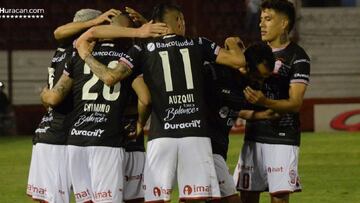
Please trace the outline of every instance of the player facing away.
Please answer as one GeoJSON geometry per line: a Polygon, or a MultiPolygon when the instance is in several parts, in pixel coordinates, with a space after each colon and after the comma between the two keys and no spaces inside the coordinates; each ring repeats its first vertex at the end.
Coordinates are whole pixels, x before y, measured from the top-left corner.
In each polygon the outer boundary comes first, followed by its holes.
{"type": "Polygon", "coordinates": [[[272,48],[276,59],[275,66],[273,73],[265,82],[262,91],[255,90],[251,87],[247,87],[244,92],[246,97],[249,102],[271,109],[277,112],[281,113],[281,118],[274,120],[250,121],[246,122],[245,139],[234,176],[238,188],[241,192],[242,201],[251,203],[259,201],[259,196],[262,191],[268,190],[271,197],[271,202],[289,202],[289,194],[301,190],[298,171],[298,165],[300,138],[301,129],[300,128],[299,113],[307,86],[309,82],[310,70],[310,61],[308,56],[300,46],[289,40],[289,34],[295,22],[295,12],[293,4],[286,0],[265,0],[261,6],[261,12],[260,25],[262,40],[268,43],[272,48]]]}
{"type": "Polygon", "coordinates": [[[237,193],[234,181],[232,176],[229,172],[226,162],[229,140],[229,133],[236,120],[239,116],[245,119],[265,119],[275,115],[270,111],[264,111],[253,113],[246,110],[249,106],[245,98],[243,91],[246,86],[250,85],[254,87],[260,87],[264,79],[270,76],[275,64],[275,60],[271,48],[264,43],[255,43],[246,49],[244,53],[246,59],[247,75],[242,75],[239,71],[227,68],[223,66],[212,63],[208,63],[205,67],[206,80],[205,80],[207,100],[209,107],[209,115],[211,141],[215,166],[221,194],[223,201],[240,203],[240,198],[237,193]]]}
{"type": "MultiPolygon", "coordinates": [[[[73,108],[72,101],[72,96],[68,95],[60,104],[53,108],[49,108],[35,132],[33,139],[33,145],[32,156],[30,166],[27,193],[32,198],[41,202],[58,203],[68,203],[69,199],[71,182],[68,172],[68,160],[66,142],[67,144],[67,133],[70,123],[71,118],[69,115],[73,108]]],[[[73,46],[71,42],[76,33],[72,33],[68,38],[67,43],[62,43],[57,49],[52,59],[51,65],[48,69],[48,88],[52,88],[62,75],[66,62],[70,59],[73,51],[73,46]]],[[[94,19],[100,15],[101,11],[89,9],[79,10],[75,15],[72,23],[82,23],[94,19]]],[[[47,107],[48,105],[49,97],[43,92],[40,97],[47,107]]],[[[81,30],[77,30],[79,33],[81,30]]]]}
{"type": "Polygon", "coordinates": [[[177,6],[166,4],[160,4],[153,10],[153,21],[166,23],[168,27],[168,34],[163,36],[152,39],[145,43],[133,46],[128,52],[131,60],[121,58],[118,67],[113,70],[99,63],[90,55],[85,40],[76,42],[79,53],[97,76],[104,81],[116,81],[125,77],[140,67],[144,78],[150,91],[152,103],[152,111],[144,178],[146,188],[145,193],[145,202],[155,201],[166,202],[170,201],[174,182],[178,182],[180,199],[184,201],[205,200],[211,198],[219,198],[220,194],[214,166],[206,116],[206,104],[204,96],[204,80],[202,72],[204,61],[217,62],[235,68],[245,67],[245,61],[243,53],[237,44],[238,40],[234,37],[226,40],[229,50],[223,49],[207,39],[202,37],[193,39],[185,37],[185,23],[183,14],[177,6]]]}
{"type": "MultiPolygon", "coordinates": [[[[144,142],[144,133],[143,131],[137,136],[128,136],[128,138],[125,147],[125,160],[124,183],[124,191],[123,189],[124,202],[131,203],[144,203],[144,185],[143,181],[144,175],[145,157],[146,158],[144,142]]],[[[131,135],[136,133],[136,125],[138,118],[137,104],[138,98],[133,90],[130,94],[129,102],[125,110],[124,120],[123,123],[125,128],[129,133],[131,135]]]]}
{"type": "MultiPolygon", "coordinates": [[[[131,87],[135,88],[136,93],[141,92],[146,88],[141,78],[128,78],[112,86],[107,86],[95,76],[81,58],[74,51],[73,56],[65,69],[64,73],[54,88],[49,91],[56,97],[62,97],[68,93],[73,88],[74,103],[73,122],[70,128],[68,139],[69,169],[72,181],[76,202],[122,202],[123,178],[124,141],[126,134],[123,128],[120,127],[124,110],[126,106],[129,92],[131,87]]],[[[127,57],[123,50],[123,44],[120,46],[111,41],[103,40],[96,44],[92,54],[102,62],[106,64],[111,68],[117,64],[119,56],[127,57]]],[[[112,18],[112,23],[116,25],[125,26],[129,26],[131,21],[124,15],[120,15],[112,18]]],[[[147,99],[143,95],[137,95],[144,101],[147,99]]]]}

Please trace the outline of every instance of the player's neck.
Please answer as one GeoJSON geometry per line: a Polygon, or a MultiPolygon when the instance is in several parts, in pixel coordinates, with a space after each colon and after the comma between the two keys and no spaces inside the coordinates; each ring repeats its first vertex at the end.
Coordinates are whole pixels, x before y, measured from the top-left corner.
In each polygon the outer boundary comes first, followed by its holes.
{"type": "Polygon", "coordinates": [[[290,43],[290,39],[289,39],[288,35],[280,35],[280,36],[275,39],[276,40],[270,41],[269,40],[268,44],[271,48],[275,49],[279,49],[287,47],[290,43]]]}

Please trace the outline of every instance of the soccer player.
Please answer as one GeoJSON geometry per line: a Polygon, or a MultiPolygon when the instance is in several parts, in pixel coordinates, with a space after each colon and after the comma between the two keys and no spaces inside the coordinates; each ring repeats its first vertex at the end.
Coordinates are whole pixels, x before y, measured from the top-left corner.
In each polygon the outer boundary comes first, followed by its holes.
{"type": "Polygon", "coordinates": [[[269,118],[273,115],[270,111],[248,112],[250,110],[243,110],[249,106],[245,98],[243,91],[248,84],[254,87],[259,87],[265,78],[269,77],[274,67],[275,61],[271,48],[264,43],[256,43],[247,48],[244,53],[247,65],[247,74],[243,75],[236,70],[231,69],[212,63],[206,65],[205,70],[206,78],[205,83],[207,87],[207,100],[209,104],[209,117],[211,133],[211,141],[215,166],[216,171],[222,198],[227,202],[240,203],[240,198],[237,193],[234,181],[226,164],[229,140],[229,133],[234,123],[239,116],[245,119],[262,119],[269,118]]]}
{"type": "MultiPolygon", "coordinates": [[[[154,8],[152,19],[156,22],[165,22],[168,27],[168,34],[151,40],[146,43],[136,45],[129,50],[130,59],[120,58],[122,62],[114,69],[110,69],[98,62],[89,54],[86,33],[76,42],[79,53],[93,71],[102,81],[115,82],[129,75],[140,67],[151,94],[152,106],[151,122],[144,175],[145,189],[145,201],[170,201],[170,195],[177,177],[180,199],[184,201],[202,200],[220,197],[219,188],[214,167],[211,147],[206,116],[206,104],[204,96],[204,80],[202,72],[204,61],[216,62],[240,69],[245,66],[244,56],[237,44],[238,38],[229,38],[225,41],[230,50],[223,49],[207,39],[202,37],[194,39],[185,37],[185,24],[184,17],[180,9],[176,6],[168,4],[160,4],[154,8]]],[[[113,33],[113,37],[121,37],[119,33],[113,33]]],[[[108,30],[102,30],[104,34],[108,30]]]]}
{"type": "Polygon", "coordinates": [[[241,192],[241,197],[244,202],[259,202],[259,193],[268,189],[273,203],[289,202],[289,194],[301,190],[298,171],[298,161],[301,129],[300,128],[299,113],[307,86],[309,82],[310,70],[310,61],[308,56],[300,46],[289,40],[289,33],[293,27],[295,22],[295,13],[293,4],[286,0],[265,0],[261,6],[261,15],[260,22],[261,36],[263,41],[267,42],[272,49],[276,59],[274,71],[271,77],[265,81],[264,88],[261,92],[250,87],[245,88],[245,96],[249,102],[266,107],[282,114],[281,118],[276,120],[250,121],[246,122],[245,140],[234,176],[238,188],[241,192]]]}
{"type": "Polygon", "coordinates": [[[76,18],[77,18],[77,20],[58,27],[58,28],[55,29],[54,33],[54,37],[56,40],[61,42],[68,41],[67,39],[73,39],[75,35],[81,34],[82,31],[85,31],[93,26],[100,25],[106,23],[111,23],[111,18],[115,16],[120,14],[120,11],[115,9],[111,9],[103,13],[101,11],[97,11],[96,14],[93,9],[81,9],[78,14],[76,18]],[[89,12],[93,12],[97,16],[96,18],[88,19],[88,15],[85,15],[89,12]]]}
{"type": "MultiPolygon", "coordinates": [[[[67,133],[71,119],[68,115],[73,109],[71,94],[55,107],[48,110],[35,132],[33,139],[33,144],[32,157],[29,172],[29,176],[27,190],[27,194],[36,200],[41,202],[58,203],[65,203],[69,202],[70,188],[71,183],[69,178],[68,169],[68,160],[66,143],[67,141],[67,133]]],[[[73,49],[72,43],[63,43],[56,51],[52,59],[51,67],[48,68],[48,88],[52,88],[62,75],[66,62],[70,59],[73,49]]],[[[100,11],[91,9],[84,9],[77,11],[72,22],[76,23],[80,23],[94,19],[102,13],[100,11]]],[[[42,92],[41,96],[42,100],[47,100],[46,96],[42,92]]],[[[69,38],[74,39],[74,35],[69,38]]]]}
{"type": "MultiPolygon", "coordinates": [[[[147,101],[146,96],[140,93],[147,89],[141,77],[135,78],[130,77],[111,86],[105,84],[92,74],[89,68],[75,51],[73,55],[60,79],[53,89],[47,91],[48,97],[53,99],[53,106],[61,101],[69,92],[72,87],[73,91],[74,101],[73,121],[69,131],[68,142],[69,166],[72,183],[76,201],[81,202],[93,201],[94,202],[122,202],[124,159],[124,141],[126,134],[123,128],[119,128],[123,119],[123,114],[129,94],[130,89],[132,86],[143,102],[147,101]]],[[[119,57],[128,58],[123,49],[124,43],[120,46],[112,41],[102,40],[96,44],[92,55],[102,62],[106,64],[111,68],[115,67],[118,62],[119,57]]],[[[124,15],[121,14],[112,18],[112,24],[120,26],[130,26],[132,21],[124,15]]],[[[147,103],[138,102],[140,106],[146,106],[147,103]]],[[[138,109],[146,109],[146,107],[142,107],[138,109]]],[[[138,123],[142,123],[141,117],[138,123]]]]}
{"type": "MultiPolygon", "coordinates": [[[[124,197],[124,201],[128,203],[144,203],[144,188],[143,184],[145,160],[146,154],[145,156],[144,135],[143,131],[137,136],[129,136],[127,142],[125,146],[125,160],[124,183],[124,188],[123,193],[124,197]]],[[[137,107],[137,103],[138,99],[134,91],[131,91],[129,101],[125,111],[124,122],[123,122],[125,127],[129,132],[130,135],[135,135],[136,131],[138,115],[137,107]]]]}

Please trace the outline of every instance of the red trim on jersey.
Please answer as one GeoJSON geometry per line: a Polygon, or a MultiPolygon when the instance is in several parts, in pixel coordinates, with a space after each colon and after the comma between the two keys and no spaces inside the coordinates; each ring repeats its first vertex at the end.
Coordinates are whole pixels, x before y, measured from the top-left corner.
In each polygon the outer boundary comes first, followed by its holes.
{"type": "Polygon", "coordinates": [[[34,198],[32,195],[28,194],[26,195],[29,197],[34,201],[42,203],[50,203],[48,201],[41,199],[34,198]]]}
{"type": "Polygon", "coordinates": [[[130,61],[123,57],[122,57],[118,60],[123,62],[131,68],[135,67],[134,66],[130,61]]]}
{"type": "Polygon", "coordinates": [[[206,200],[204,201],[209,200],[219,200],[222,198],[220,197],[215,197],[207,196],[203,196],[201,197],[185,197],[179,198],[180,201],[193,200],[206,200]]]}
{"type": "Polygon", "coordinates": [[[143,203],[162,203],[169,202],[172,200],[167,201],[163,200],[155,200],[151,201],[146,201],[143,203]]]}
{"type": "Polygon", "coordinates": [[[301,192],[301,189],[298,189],[293,191],[287,190],[282,190],[271,193],[269,194],[271,195],[286,194],[288,194],[296,192],[301,192]]]}

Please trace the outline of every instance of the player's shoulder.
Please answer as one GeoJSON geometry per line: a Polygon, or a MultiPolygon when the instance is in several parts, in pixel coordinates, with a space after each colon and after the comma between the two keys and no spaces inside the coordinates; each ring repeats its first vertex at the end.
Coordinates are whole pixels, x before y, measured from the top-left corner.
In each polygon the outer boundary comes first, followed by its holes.
{"type": "Polygon", "coordinates": [[[293,51],[296,56],[297,59],[305,59],[309,61],[310,61],[310,58],[304,49],[299,45],[297,43],[291,42],[290,45],[291,50],[293,51]]]}

